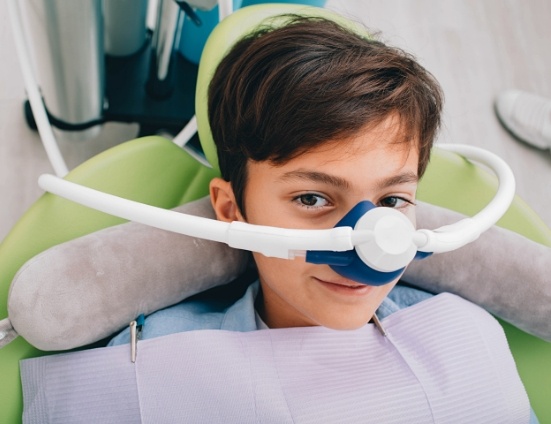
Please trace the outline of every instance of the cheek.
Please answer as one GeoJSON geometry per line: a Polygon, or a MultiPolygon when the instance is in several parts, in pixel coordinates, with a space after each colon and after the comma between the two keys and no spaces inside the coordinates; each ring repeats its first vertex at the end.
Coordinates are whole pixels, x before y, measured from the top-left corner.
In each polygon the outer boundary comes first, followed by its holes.
{"type": "Polygon", "coordinates": [[[281,205],[272,198],[265,195],[265,193],[263,193],[254,197],[254,201],[250,198],[246,198],[244,205],[246,213],[245,221],[252,224],[273,226],[278,227],[285,227],[285,221],[282,217],[286,215],[281,209],[281,205]]]}
{"type": "Polygon", "coordinates": [[[285,285],[286,282],[289,282],[289,276],[297,277],[300,274],[305,264],[305,262],[299,258],[291,260],[267,257],[259,253],[253,253],[253,257],[259,273],[266,282],[273,281],[277,281],[279,285],[285,285]]]}

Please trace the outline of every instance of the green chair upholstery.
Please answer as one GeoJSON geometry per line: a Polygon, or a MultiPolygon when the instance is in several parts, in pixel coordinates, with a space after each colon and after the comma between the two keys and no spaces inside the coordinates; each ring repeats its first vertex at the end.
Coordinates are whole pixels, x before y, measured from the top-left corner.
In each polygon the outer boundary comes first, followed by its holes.
{"type": "MultiPolygon", "coordinates": [[[[204,167],[184,151],[169,141],[158,137],[150,137],[127,142],[100,154],[70,172],[67,179],[96,189],[167,209],[208,194],[208,181],[218,174],[218,170],[204,167]]],[[[7,296],[10,284],[15,274],[26,261],[47,248],[82,235],[122,222],[121,220],[74,204],[50,194],[45,194],[30,208],[0,245],[0,320],[7,316],[7,296]]],[[[451,153],[435,150],[426,175],[420,185],[419,199],[472,215],[485,205],[495,188],[495,180],[480,168],[451,153]]],[[[196,101],[199,132],[204,151],[210,162],[216,164],[216,156],[206,112],[206,90],[216,64],[234,41],[255,26],[260,19],[280,13],[303,11],[331,17],[330,12],[290,5],[259,5],[237,11],[215,29],[205,47],[200,65],[196,101]]],[[[533,406],[542,423],[551,421],[551,406],[546,401],[551,389],[551,345],[511,326],[504,324],[518,367],[533,406]]],[[[18,360],[44,354],[20,338],[0,350],[0,423],[16,423],[21,421],[22,400],[18,360]]],[[[499,224],[516,231],[541,243],[551,246],[551,231],[523,201],[516,198],[512,207],[499,224]]]]}
{"type": "MultiPolygon", "coordinates": [[[[106,192],[159,207],[170,208],[208,195],[208,183],[218,172],[204,166],[169,140],[158,137],[147,137],[124,143],[98,155],[71,171],[66,178],[71,181],[106,192]]],[[[0,319],[7,318],[7,297],[10,284],[16,273],[27,260],[50,247],[106,227],[122,223],[121,219],[86,208],[48,193],[37,200],[0,244],[0,319]]],[[[22,399],[19,371],[19,360],[46,354],[33,347],[20,337],[0,350],[0,423],[16,423],[21,421],[22,399]]]]}

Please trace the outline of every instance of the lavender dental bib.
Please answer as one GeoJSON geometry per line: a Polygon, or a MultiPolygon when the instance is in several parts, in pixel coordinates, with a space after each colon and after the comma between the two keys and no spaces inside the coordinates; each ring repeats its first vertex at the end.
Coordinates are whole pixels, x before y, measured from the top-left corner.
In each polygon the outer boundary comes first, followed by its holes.
{"type": "Polygon", "coordinates": [[[491,316],[478,307],[450,294],[442,294],[391,315],[382,321],[387,333],[385,338],[371,323],[355,331],[335,331],[319,327],[233,332],[218,330],[204,330],[181,333],[138,342],[137,362],[130,362],[130,347],[126,345],[24,360],[21,364],[25,406],[23,419],[27,423],[176,423],[416,423],[528,423],[530,418],[529,403],[500,326],[491,316]]]}

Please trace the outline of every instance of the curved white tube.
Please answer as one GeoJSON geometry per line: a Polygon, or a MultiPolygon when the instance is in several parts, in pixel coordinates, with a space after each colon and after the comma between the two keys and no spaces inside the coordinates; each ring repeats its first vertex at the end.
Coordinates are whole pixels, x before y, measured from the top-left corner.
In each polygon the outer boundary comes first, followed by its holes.
{"type": "Polygon", "coordinates": [[[419,251],[426,252],[441,253],[457,249],[477,239],[481,233],[487,230],[503,216],[509,207],[515,195],[515,179],[511,168],[498,156],[482,148],[459,144],[445,144],[437,146],[442,149],[457,153],[469,159],[488,166],[496,174],[499,183],[497,192],[494,197],[484,209],[471,218],[467,218],[456,223],[432,231],[419,229],[416,243],[419,251]]]}
{"type": "Polygon", "coordinates": [[[68,169],[61,153],[49,122],[37,81],[34,75],[22,27],[22,23],[18,1],[16,0],[9,0],[8,7],[16,49],[20,64],[24,82],[25,88],[39,133],[47,155],[56,175],[63,177],[68,173],[68,169]]]}
{"type": "Polygon", "coordinates": [[[219,7],[219,20],[220,22],[226,17],[233,13],[233,0],[220,0],[218,1],[219,7]]]}
{"type": "Polygon", "coordinates": [[[332,229],[314,230],[289,229],[254,225],[237,221],[229,223],[179,213],[135,202],[85,187],[51,175],[41,175],[39,185],[45,190],[85,206],[126,219],[163,229],[191,236],[225,243],[232,247],[259,252],[267,256],[290,259],[309,251],[330,251],[339,252],[351,250],[356,246],[364,262],[374,262],[376,267],[382,256],[389,256],[384,265],[385,272],[404,267],[415,255],[416,251],[440,253],[453,250],[472,242],[499,219],[507,210],[514,196],[515,184],[512,172],[505,162],[492,153],[476,147],[459,145],[446,145],[445,149],[459,153],[488,166],[494,170],[499,180],[498,191],[488,206],[475,216],[435,230],[417,230],[392,223],[397,221],[386,217],[400,212],[385,208],[377,208],[370,210],[357,221],[356,230],[349,227],[337,227],[332,229]],[[375,254],[370,253],[374,240],[378,247],[375,254]],[[367,255],[375,258],[363,258],[367,255]]]}
{"type": "Polygon", "coordinates": [[[194,237],[225,243],[232,247],[259,252],[267,256],[290,259],[307,250],[321,250],[344,251],[353,249],[352,228],[348,227],[339,227],[331,229],[313,230],[287,229],[249,224],[236,221],[231,223],[185,214],[148,205],[126,199],[76,184],[52,175],[44,174],[39,177],[39,186],[47,191],[88,207],[122,218],[158,228],[194,237]]]}
{"type": "Polygon", "coordinates": [[[200,163],[208,168],[212,168],[212,166],[203,154],[199,153],[196,149],[187,145],[190,140],[197,132],[197,119],[195,114],[186,125],[173,139],[173,143],[182,148],[196,160],[200,163]]]}
{"type": "Polygon", "coordinates": [[[197,122],[196,115],[194,115],[181,131],[174,137],[173,142],[180,147],[184,147],[190,140],[194,136],[197,131],[197,122]]]}

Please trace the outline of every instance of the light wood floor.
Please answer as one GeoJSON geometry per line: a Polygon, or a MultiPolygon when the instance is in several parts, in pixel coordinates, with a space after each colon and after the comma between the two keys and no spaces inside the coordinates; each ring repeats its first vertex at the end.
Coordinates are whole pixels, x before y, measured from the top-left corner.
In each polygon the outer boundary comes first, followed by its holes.
{"type": "MultiPolygon", "coordinates": [[[[412,53],[440,80],[446,95],[444,127],[438,141],[467,143],[484,147],[501,155],[511,166],[517,178],[517,191],[540,215],[547,224],[551,227],[551,154],[535,150],[516,141],[498,124],[493,112],[493,99],[502,89],[517,88],[533,91],[551,97],[551,2],[544,0],[328,0],[327,7],[362,21],[370,28],[381,31],[383,39],[412,53]]],[[[20,71],[13,44],[6,2],[0,1],[0,117],[0,240],[4,237],[20,216],[41,194],[36,182],[41,173],[52,171],[37,134],[27,129],[22,112],[22,104],[25,97],[20,71]]],[[[134,137],[137,132],[137,125],[108,124],[97,139],[85,142],[70,141],[60,134],[60,140],[68,165],[72,167],[105,148],[134,137]]]]}

